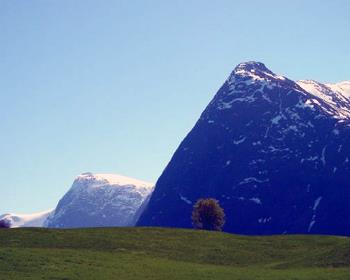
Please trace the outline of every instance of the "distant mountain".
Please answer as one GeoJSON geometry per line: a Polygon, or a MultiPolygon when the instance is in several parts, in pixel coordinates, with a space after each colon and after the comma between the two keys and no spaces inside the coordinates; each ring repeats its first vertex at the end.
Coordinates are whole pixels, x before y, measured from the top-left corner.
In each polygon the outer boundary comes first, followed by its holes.
{"type": "Polygon", "coordinates": [[[6,220],[10,222],[10,226],[14,228],[15,227],[44,227],[45,225],[46,219],[47,219],[49,215],[53,213],[53,210],[49,210],[45,211],[31,214],[8,214],[0,215],[0,220],[6,220]]]}
{"type": "Polygon", "coordinates": [[[202,197],[213,197],[219,200],[226,213],[227,220],[224,230],[244,234],[310,233],[350,235],[350,108],[350,81],[334,84],[322,84],[315,81],[294,81],[274,73],[263,64],[258,62],[239,63],[204,111],[194,127],[182,142],[158,180],[148,205],[137,223],[141,226],[191,227],[191,210],[196,200],[202,197]]]}
{"type": "Polygon", "coordinates": [[[333,92],[338,92],[350,98],[350,81],[343,81],[345,82],[336,83],[332,83],[324,84],[328,87],[331,88],[333,92]]]}
{"type": "Polygon", "coordinates": [[[135,223],[135,215],[144,201],[150,194],[153,190],[153,184],[119,175],[111,174],[100,174],[84,173],[76,178],[71,188],[58,203],[53,215],[50,216],[46,222],[48,227],[61,228],[94,227],[123,226],[133,226],[135,223]]]}
{"type": "MultiPolygon", "coordinates": [[[[346,82],[335,84],[323,84],[313,80],[301,80],[296,83],[305,90],[310,93],[316,98],[321,99],[324,103],[324,104],[320,106],[332,116],[340,120],[349,120],[350,116],[350,82],[346,82]]],[[[313,102],[317,102],[317,99],[313,100],[313,102]]]]}
{"type": "Polygon", "coordinates": [[[133,226],[136,222],[142,211],[146,206],[153,189],[154,184],[115,174],[101,174],[83,173],[76,178],[71,188],[59,202],[55,209],[33,214],[8,214],[0,215],[0,220],[5,219],[9,221],[12,227],[42,227],[65,228],[92,227],[125,226],[133,226]]]}

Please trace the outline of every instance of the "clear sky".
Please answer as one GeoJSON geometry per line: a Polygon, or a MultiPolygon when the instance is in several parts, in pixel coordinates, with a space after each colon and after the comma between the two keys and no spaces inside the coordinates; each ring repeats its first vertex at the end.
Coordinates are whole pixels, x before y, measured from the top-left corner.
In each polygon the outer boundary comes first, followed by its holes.
{"type": "Polygon", "coordinates": [[[76,175],[82,172],[113,172],[149,181],[156,181],[180,142],[193,126],[200,114],[235,66],[241,61],[254,60],[263,62],[273,71],[293,79],[314,79],[324,82],[335,82],[350,79],[350,1],[273,0],[229,1],[175,1],[61,0],[0,0],[0,185],[1,195],[0,212],[33,212],[55,207],[62,195],[68,190],[76,175]]]}

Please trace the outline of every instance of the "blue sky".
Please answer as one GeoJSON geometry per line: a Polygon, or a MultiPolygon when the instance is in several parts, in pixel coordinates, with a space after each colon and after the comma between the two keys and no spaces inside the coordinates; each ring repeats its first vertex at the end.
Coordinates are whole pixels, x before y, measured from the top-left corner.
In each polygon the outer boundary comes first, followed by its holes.
{"type": "Polygon", "coordinates": [[[262,61],[273,71],[293,79],[314,79],[324,82],[350,81],[350,1],[280,1],[132,1],[44,0],[38,1],[0,0],[0,178],[1,201],[0,212],[32,212],[52,208],[71,185],[76,175],[82,172],[111,172],[155,182],[180,142],[193,126],[200,114],[238,62],[250,60],[262,61]]]}

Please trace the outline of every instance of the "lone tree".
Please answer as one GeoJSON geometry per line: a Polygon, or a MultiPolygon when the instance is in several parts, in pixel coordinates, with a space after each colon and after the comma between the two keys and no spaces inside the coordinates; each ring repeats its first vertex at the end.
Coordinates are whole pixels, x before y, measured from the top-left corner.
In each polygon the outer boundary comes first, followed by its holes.
{"type": "Polygon", "coordinates": [[[6,219],[2,219],[1,221],[0,219],[0,228],[10,228],[11,224],[9,223],[11,222],[6,219]]]}
{"type": "Polygon", "coordinates": [[[225,215],[224,211],[220,206],[218,201],[212,198],[202,198],[197,201],[193,208],[192,217],[193,226],[198,229],[221,231],[223,226],[225,222],[225,215]]]}

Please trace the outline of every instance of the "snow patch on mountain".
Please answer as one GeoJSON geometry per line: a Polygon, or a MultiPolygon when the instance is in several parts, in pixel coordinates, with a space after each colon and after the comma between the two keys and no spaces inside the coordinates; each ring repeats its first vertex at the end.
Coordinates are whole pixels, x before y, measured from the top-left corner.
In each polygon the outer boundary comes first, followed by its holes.
{"type": "Polygon", "coordinates": [[[137,189],[141,189],[145,188],[148,189],[153,188],[154,183],[151,183],[132,178],[124,176],[117,174],[97,173],[85,172],[87,173],[83,173],[76,178],[79,180],[91,180],[95,182],[95,183],[90,185],[90,187],[95,187],[102,182],[102,183],[107,182],[111,185],[114,186],[126,186],[128,185],[133,186],[137,189]]]}
{"type": "Polygon", "coordinates": [[[49,210],[35,213],[31,214],[16,214],[12,213],[0,215],[0,220],[6,220],[10,222],[10,226],[13,228],[22,227],[44,227],[45,225],[46,219],[55,211],[52,209],[49,210]]]}

